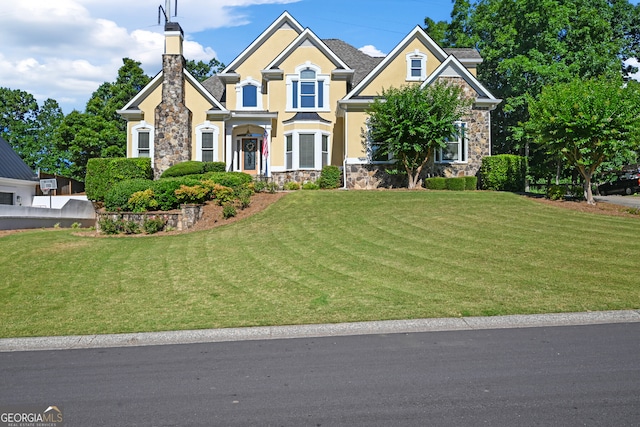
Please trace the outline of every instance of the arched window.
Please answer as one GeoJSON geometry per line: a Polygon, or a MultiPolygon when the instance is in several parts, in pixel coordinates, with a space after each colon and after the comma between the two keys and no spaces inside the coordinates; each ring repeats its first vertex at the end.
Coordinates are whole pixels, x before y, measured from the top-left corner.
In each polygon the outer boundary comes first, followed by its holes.
{"type": "Polygon", "coordinates": [[[151,158],[152,165],[153,167],[154,149],[154,128],[143,120],[142,122],[132,128],[132,157],[146,157],[151,158]]]}
{"type": "Polygon", "coordinates": [[[196,156],[195,160],[212,162],[214,161],[218,161],[218,148],[219,128],[207,121],[196,127],[196,156]]]}
{"type": "Polygon", "coordinates": [[[416,49],[415,51],[406,55],[407,69],[407,74],[406,81],[422,81],[426,79],[426,68],[427,56],[416,49]]]}
{"type": "Polygon", "coordinates": [[[329,75],[320,74],[320,69],[314,65],[307,63],[296,69],[297,74],[287,75],[287,110],[303,110],[328,111],[329,75]]]}
{"type": "Polygon", "coordinates": [[[241,110],[245,109],[260,110],[262,109],[262,98],[261,94],[262,88],[260,83],[251,77],[249,77],[244,80],[236,84],[236,109],[241,110]]]}

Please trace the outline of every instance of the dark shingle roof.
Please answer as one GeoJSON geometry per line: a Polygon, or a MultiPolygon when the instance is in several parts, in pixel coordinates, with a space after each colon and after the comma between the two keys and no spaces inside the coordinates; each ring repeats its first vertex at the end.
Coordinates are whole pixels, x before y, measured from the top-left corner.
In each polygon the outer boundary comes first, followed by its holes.
{"type": "Polygon", "coordinates": [[[332,123],[328,120],[324,119],[316,112],[298,112],[291,118],[282,122],[285,124],[296,122],[305,121],[318,121],[326,123],[332,123]]]}
{"type": "Polygon", "coordinates": [[[339,39],[325,39],[323,41],[327,46],[331,50],[350,67],[354,70],[352,85],[355,86],[385,58],[381,57],[372,57],[359,50],[353,46],[339,39]]]}
{"type": "Polygon", "coordinates": [[[37,180],[37,177],[29,167],[12,148],[8,142],[1,137],[0,138],[0,177],[8,178],[12,179],[33,181],[37,180]]]}
{"type": "Polygon", "coordinates": [[[477,50],[473,48],[444,48],[443,50],[448,54],[453,54],[456,58],[460,60],[467,59],[475,59],[479,60],[482,59],[481,56],[477,50]]]}
{"type": "Polygon", "coordinates": [[[203,82],[202,81],[202,85],[214,96],[214,98],[223,103],[226,101],[225,96],[225,86],[217,75],[213,75],[203,82]]]}

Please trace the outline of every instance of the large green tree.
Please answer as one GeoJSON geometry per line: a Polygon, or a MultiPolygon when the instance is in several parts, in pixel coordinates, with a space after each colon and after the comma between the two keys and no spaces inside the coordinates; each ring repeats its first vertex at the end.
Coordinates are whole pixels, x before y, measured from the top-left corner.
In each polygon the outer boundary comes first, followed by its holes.
{"type": "Polygon", "coordinates": [[[0,135],[9,142],[16,153],[35,171],[39,169],[50,173],[63,174],[66,170],[66,165],[64,161],[64,153],[59,152],[54,143],[52,135],[64,116],[61,109],[55,100],[48,99],[40,106],[34,96],[28,92],[6,88],[0,88],[0,135]]]}
{"type": "Polygon", "coordinates": [[[378,153],[384,155],[391,155],[395,160],[397,165],[408,174],[408,186],[411,190],[417,187],[421,172],[432,156],[436,148],[444,148],[448,139],[455,135],[457,130],[455,124],[468,110],[471,102],[463,96],[463,91],[459,86],[437,81],[423,89],[418,85],[407,85],[400,88],[391,88],[383,90],[382,97],[375,99],[368,110],[369,118],[369,139],[379,146],[378,153]]]}
{"type": "Polygon", "coordinates": [[[625,85],[621,78],[608,79],[604,78],[583,80],[578,78],[568,83],[560,83],[545,87],[537,99],[528,98],[528,110],[530,117],[525,126],[526,134],[551,155],[562,155],[570,164],[576,168],[584,180],[585,197],[589,204],[595,204],[591,188],[592,179],[599,166],[604,162],[622,153],[640,148],[640,83],[633,81],[625,85]]]}
{"type": "Polygon", "coordinates": [[[224,69],[225,65],[221,62],[214,58],[208,62],[189,60],[186,61],[186,68],[200,83],[206,80],[210,77],[218,73],[224,69]]]}
{"type": "Polygon", "coordinates": [[[479,0],[470,11],[471,36],[484,59],[478,70],[480,80],[498,97],[506,100],[494,111],[492,119],[492,139],[494,151],[506,153],[520,151],[526,145],[526,134],[520,131],[520,124],[528,119],[527,101],[529,97],[538,95],[544,86],[561,82],[567,82],[575,77],[588,78],[604,75],[611,76],[621,74],[622,60],[637,53],[637,42],[635,38],[637,9],[626,0],[479,0]]]}

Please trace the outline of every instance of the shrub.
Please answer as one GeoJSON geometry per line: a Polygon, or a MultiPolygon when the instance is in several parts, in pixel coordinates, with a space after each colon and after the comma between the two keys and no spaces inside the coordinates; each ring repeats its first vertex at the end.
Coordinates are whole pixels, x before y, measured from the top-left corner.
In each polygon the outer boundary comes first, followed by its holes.
{"type": "Polygon", "coordinates": [[[277,183],[273,182],[269,182],[266,187],[266,191],[269,193],[273,194],[277,192],[278,188],[278,187],[277,183]]]}
{"type": "Polygon", "coordinates": [[[317,190],[320,188],[319,185],[314,182],[309,181],[309,182],[304,183],[301,188],[304,190],[317,190]]]}
{"type": "Polygon", "coordinates": [[[179,189],[175,190],[175,194],[177,199],[180,203],[197,204],[204,203],[209,195],[210,191],[208,187],[201,185],[197,185],[191,186],[181,185],[179,189]]]}
{"type": "Polygon", "coordinates": [[[198,161],[186,161],[174,165],[165,170],[160,177],[161,178],[179,177],[183,176],[199,174],[203,174],[205,171],[205,163],[198,161]]]}
{"type": "Polygon", "coordinates": [[[478,180],[476,176],[466,176],[464,177],[465,181],[465,190],[476,190],[477,186],[478,180]]]}
{"type": "Polygon", "coordinates": [[[140,191],[144,191],[150,188],[154,185],[154,181],[143,179],[131,179],[118,182],[114,185],[111,188],[106,194],[104,198],[104,206],[107,211],[120,211],[129,209],[129,200],[133,194],[140,191]]]}
{"type": "Polygon", "coordinates": [[[240,188],[235,192],[241,209],[245,209],[250,206],[251,202],[251,197],[253,196],[254,192],[253,188],[248,185],[240,188]]]}
{"type": "Polygon", "coordinates": [[[204,180],[210,180],[216,183],[224,186],[233,188],[238,187],[242,185],[251,183],[254,179],[248,174],[240,172],[210,172],[203,175],[201,179],[204,180]]]}
{"type": "Polygon", "coordinates": [[[219,184],[216,184],[213,190],[214,198],[220,206],[227,204],[232,203],[235,198],[235,193],[233,188],[224,186],[219,184]]]}
{"type": "Polygon", "coordinates": [[[122,231],[126,234],[139,234],[140,232],[140,226],[134,221],[122,221],[122,231]]]}
{"type": "Polygon", "coordinates": [[[482,163],[480,170],[480,178],[481,188],[489,190],[518,192],[524,191],[527,168],[527,161],[525,157],[520,156],[503,154],[494,156],[484,157],[482,163]]]}
{"type": "Polygon", "coordinates": [[[339,167],[331,165],[326,165],[328,166],[324,166],[321,172],[321,175],[317,182],[320,188],[325,189],[334,189],[339,187],[341,182],[341,171],[339,167]]]}
{"type": "Polygon", "coordinates": [[[161,217],[158,216],[146,218],[143,224],[143,228],[146,234],[154,234],[161,231],[166,227],[167,221],[161,217]]]}
{"type": "Polygon", "coordinates": [[[550,199],[551,200],[559,200],[563,199],[566,193],[566,189],[564,186],[558,185],[550,185],[547,190],[546,197],[550,199]]]}
{"type": "Polygon", "coordinates": [[[254,189],[256,193],[266,191],[268,183],[266,181],[258,180],[259,181],[254,181],[254,189]]]}
{"type": "Polygon", "coordinates": [[[122,220],[120,219],[114,220],[110,218],[103,218],[98,221],[99,227],[101,232],[108,235],[112,235],[117,234],[121,231],[122,225],[122,220]]]}
{"type": "Polygon", "coordinates": [[[129,199],[127,205],[128,209],[133,212],[145,212],[149,210],[153,210],[158,207],[158,202],[154,198],[154,194],[153,190],[149,188],[149,189],[133,193],[129,199]]]}
{"type": "Polygon", "coordinates": [[[284,190],[291,191],[299,190],[301,187],[301,185],[297,182],[293,181],[289,181],[289,182],[284,183],[283,188],[284,190]]]}
{"type": "Polygon", "coordinates": [[[225,172],[226,170],[226,164],[223,162],[203,162],[204,164],[204,169],[203,173],[212,172],[225,172]]]}
{"type": "Polygon", "coordinates": [[[466,181],[464,177],[450,177],[452,178],[448,178],[445,180],[446,188],[447,190],[458,191],[464,191],[466,186],[466,181]]]}
{"type": "Polygon", "coordinates": [[[433,190],[442,190],[446,189],[446,178],[442,177],[433,177],[431,178],[427,178],[424,182],[425,188],[433,190]]]}
{"type": "Polygon", "coordinates": [[[226,220],[227,219],[231,217],[235,217],[237,215],[237,211],[235,207],[232,203],[227,203],[223,205],[223,216],[226,220]]]}
{"type": "Polygon", "coordinates": [[[151,167],[151,159],[147,158],[93,158],[88,160],[85,182],[85,189],[88,200],[104,201],[107,193],[117,183],[125,180],[134,179],[153,179],[153,171],[151,167]]]}
{"type": "Polygon", "coordinates": [[[160,210],[169,210],[179,208],[180,202],[175,193],[182,185],[188,186],[192,186],[200,184],[199,180],[189,177],[180,177],[176,178],[170,178],[155,180],[152,187],[154,191],[156,200],[158,201],[158,206],[160,210]]]}

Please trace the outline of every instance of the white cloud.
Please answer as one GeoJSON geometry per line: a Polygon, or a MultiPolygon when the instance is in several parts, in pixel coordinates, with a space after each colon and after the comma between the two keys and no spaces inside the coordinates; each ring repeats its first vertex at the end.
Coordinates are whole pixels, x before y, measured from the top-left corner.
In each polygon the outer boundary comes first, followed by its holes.
{"type": "Polygon", "coordinates": [[[382,52],[374,46],[372,45],[368,45],[361,47],[359,50],[370,56],[375,57],[382,57],[386,56],[386,54],[382,52]]]}
{"type": "MultiPolygon", "coordinates": [[[[157,25],[158,4],[165,4],[162,0],[13,0],[3,5],[0,15],[0,86],[23,90],[32,94],[41,102],[48,98],[56,99],[68,114],[73,108],[82,110],[92,93],[104,82],[114,81],[125,56],[141,62],[143,70],[152,77],[161,69],[161,56],[164,46],[163,26],[157,25]]],[[[183,28],[193,32],[222,27],[244,25],[249,21],[239,8],[255,5],[292,3],[300,0],[181,0],[178,5],[178,19],[183,28]]],[[[207,61],[217,56],[214,49],[194,41],[187,32],[184,47],[185,56],[190,59],[207,61]]]]}

